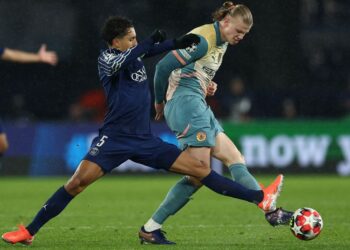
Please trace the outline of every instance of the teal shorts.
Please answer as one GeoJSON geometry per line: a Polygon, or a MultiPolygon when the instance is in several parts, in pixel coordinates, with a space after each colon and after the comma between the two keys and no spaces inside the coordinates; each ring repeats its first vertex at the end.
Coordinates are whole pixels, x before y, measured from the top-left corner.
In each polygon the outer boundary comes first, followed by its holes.
{"type": "Polygon", "coordinates": [[[199,147],[211,147],[215,146],[215,142],[216,136],[219,132],[223,132],[223,129],[215,117],[212,111],[205,101],[201,98],[196,96],[180,96],[182,97],[177,97],[167,102],[165,107],[164,114],[169,127],[176,135],[180,145],[180,148],[183,150],[190,146],[199,147]]]}

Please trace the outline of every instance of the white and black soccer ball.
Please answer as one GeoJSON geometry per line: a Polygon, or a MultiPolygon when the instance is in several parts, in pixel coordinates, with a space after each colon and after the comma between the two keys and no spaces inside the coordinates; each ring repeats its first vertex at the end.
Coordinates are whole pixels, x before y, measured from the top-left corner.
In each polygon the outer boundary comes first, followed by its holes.
{"type": "Polygon", "coordinates": [[[318,212],[315,209],[311,208],[303,207],[305,208],[300,208],[295,211],[291,219],[290,224],[290,228],[293,235],[302,240],[311,240],[315,238],[319,235],[322,230],[323,226],[323,222],[322,218],[318,212]]]}

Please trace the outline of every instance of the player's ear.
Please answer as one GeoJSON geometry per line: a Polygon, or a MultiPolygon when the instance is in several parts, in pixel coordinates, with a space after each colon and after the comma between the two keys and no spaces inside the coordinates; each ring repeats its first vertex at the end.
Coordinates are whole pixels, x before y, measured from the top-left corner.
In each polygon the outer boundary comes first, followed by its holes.
{"type": "Polygon", "coordinates": [[[115,37],[112,41],[112,45],[111,43],[112,47],[117,48],[121,47],[120,46],[120,39],[116,38],[115,37]]]}
{"type": "Polygon", "coordinates": [[[232,22],[232,17],[230,15],[226,15],[222,20],[224,22],[222,22],[224,27],[227,27],[230,22],[232,22]]]}

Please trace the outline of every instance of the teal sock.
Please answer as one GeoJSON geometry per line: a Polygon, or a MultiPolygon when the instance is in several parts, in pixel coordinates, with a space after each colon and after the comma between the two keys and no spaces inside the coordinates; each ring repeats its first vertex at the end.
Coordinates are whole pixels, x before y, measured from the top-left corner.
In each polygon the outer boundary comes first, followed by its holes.
{"type": "Polygon", "coordinates": [[[185,176],[170,189],[167,195],[159,207],[156,211],[152,216],[153,220],[162,225],[166,219],[171,215],[175,214],[178,211],[189,201],[191,197],[199,188],[195,186],[188,181],[188,177],[185,176]]]}
{"type": "Polygon", "coordinates": [[[238,164],[233,164],[229,166],[229,170],[233,179],[240,184],[245,187],[249,189],[256,190],[261,190],[261,188],[256,180],[249,172],[247,168],[244,164],[240,163],[236,163],[238,164]]]}

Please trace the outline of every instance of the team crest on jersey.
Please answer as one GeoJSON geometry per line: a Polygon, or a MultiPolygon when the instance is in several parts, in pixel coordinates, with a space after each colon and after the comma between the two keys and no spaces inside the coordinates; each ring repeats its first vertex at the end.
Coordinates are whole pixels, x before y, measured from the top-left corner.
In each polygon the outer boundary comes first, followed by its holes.
{"type": "Polygon", "coordinates": [[[99,149],[96,147],[94,147],[90,149],[89,153],[91,156],[95,156],[99,153],[99,149]]]}
{"type": "Polygon", "coordinates": [[[199,132],[196,134],[196,138],[198,142],[199,140],[201,142],[205,140],[206,138],[207,137],[205,132],[199,132]]]}
{"type": "Polygon", "coordinates": [[[192,53],[196,51],[197,50],[197,46],[194,42],[193,44],[185,49],[187,52],[192,53]]]}

